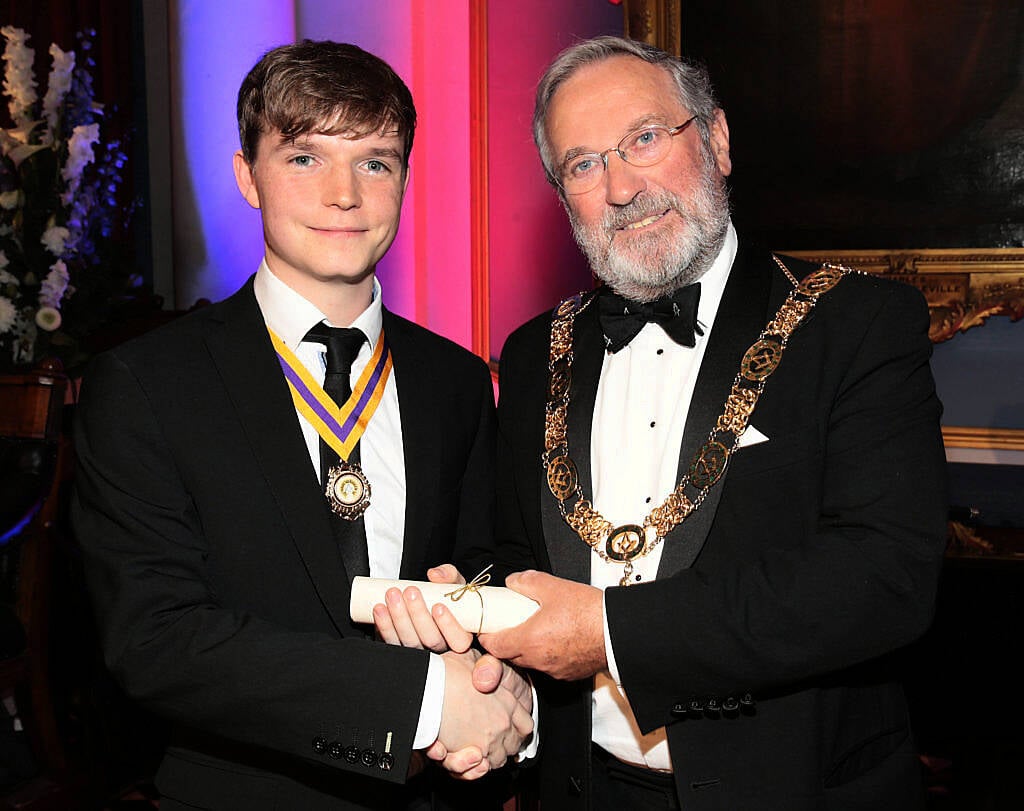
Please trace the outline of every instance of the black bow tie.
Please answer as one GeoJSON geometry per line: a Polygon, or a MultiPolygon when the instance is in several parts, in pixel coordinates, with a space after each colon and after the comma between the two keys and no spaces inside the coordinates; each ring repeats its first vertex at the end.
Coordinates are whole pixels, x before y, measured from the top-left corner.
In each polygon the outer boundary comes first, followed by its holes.
{"type": "Polygon", "coordinates": [[[682,346],[695,347],[695,334],[704,334],[696,319],[700,293],[700,283],[693,283],[653,302],[641,303],[626,299],[606,287],[599,298],[599,318],[607,350],[614,353],[626,346],[642,329],[649,321],[658,324],[674,342],[682,346]]]}

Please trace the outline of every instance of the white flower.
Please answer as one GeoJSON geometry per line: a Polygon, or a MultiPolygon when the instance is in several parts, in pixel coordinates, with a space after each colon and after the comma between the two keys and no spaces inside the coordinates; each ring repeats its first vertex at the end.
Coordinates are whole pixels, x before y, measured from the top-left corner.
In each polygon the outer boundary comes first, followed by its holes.
{"type": "Polygon", "coordinates": [[[61,257],[64,251],[66,242],[70,235],[69,229],[65,227],[50,225],[44,232],[41,237],[40,241],[54,257],[61,257]]]}
{"type": "Polygon", "coordinates": [[[9,97],[8,108],[15,125],[19,127],[29,122],[29,110],[37,99],[35,88],[36,84],[33,71],[34,49],[28,47],[26,41],[31,37],[23,30],[9,25],[0,28],[0,33],[8,40],[2,58],[7,63],[3,87],[4,91],[9,97]]]}
{"type": "Polygon", "coordinates": [[[12,210],[18,207],[21,202],[22,196],[22,192],[19,190],[11,190],[13,191],[0,192],[0,208],[7,210],[12,210]]]}
{"type": "Polygon", "coordinates": [[[99,123],[94,123],[87,125],[79,125],[75,126],[68,144],[68,156],[67,161],[61,173],[62,177],[67,184],[67,190],[61,196],[62,203],[66,206],[70,204],[79,185],[84,167],[94,161],[93,146],[99,139],[99,123]]]}
{"type": "Polygon", "coordinates": [[[69,274],[64,261],[58,260],[53,265],[41,285],[39,295],[39,304],[44,307],[58,308],[68,288],[69,274]]]}
{"type": "Polygon", "coordinates": [[[23,126],[6,129],[0,129],[0,151],[11,160],[16,168],[26,159],[38,151],[48,148],[46,144],[29,144],[28,141],[32,131],[36,126],[35,122],[27,122],[23,126]]]}
{"type": "Polygon", "coordinates": [[[47,122],[47,133],[44,137],[44,141],[52,142],[56,134],[56,130],[60,112],[60,107],[71,85],[72,74],[75,66],[75,55],[73,51],[65,52],[55,44],[51,44],[49,50],[52,60],[52,67],[48,78],[47,91],[43,100],[43,115],[47,122]]]}
{"type": "Polygon", "coordinates": [[[56,330],[60,327],[62,320],[60,311],[53,307],[45,306],[39,309],[35,316],[35,324],[41,329],[48,332],[52,332],[56,330]]]}
{"type": "Polygon", "coordinates": [[[19,280],[5,269],[9,264],[9,260],[4,251],[0,250],[0,285],[12,284],[19,287],[19,280]]]}
{"type": "Polygon", "coordinates": [[[0,334],[6,333],[12,330],[15,322],[16,314],[16,309],[12,301],[5,297],[0,296],[0,334]]]}

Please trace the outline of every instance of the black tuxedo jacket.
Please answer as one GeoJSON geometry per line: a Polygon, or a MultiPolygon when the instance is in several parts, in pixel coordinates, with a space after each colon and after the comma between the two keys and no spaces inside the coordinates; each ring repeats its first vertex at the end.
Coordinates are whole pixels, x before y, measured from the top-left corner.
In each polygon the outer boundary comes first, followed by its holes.
{"type": "MultiPolygon", "coordinates": [[[[165,800],[205,808],[399,808],[423,786],[404,787],[428,663],[426,652],[380,645],[349,621],[350,579],[329,525],[329,512],[306,448],[290,395],[249,281],[238,293],[96,358],[85,378],[75,434],[79,462],[73,516],[108,666],[130,695],[176,727],[157,781],[165,800]],[[312,746],[317,737],[341,745],[319,753],[312,746]],[[378,765],[385,748],[395,757],[392,769],[378,765]]],[[[401,578],[424,579],[428,567],[453,560],[473,572],[487,554],[492,538],[494,407],[490,375],[484,363],[453,343],[386,311],[383,324],[390,343],[401,414],[407,490],[401,578]]]]}
{"type": "MultiPolygon", "coordinates": [[[[927,308],[916,289],[873,276],[850,275],[824,296],[791,339],[749,422],[770,439],[739,450],[701,508],[666,537],[657,581],[605,592],[609,630],[624,689],[643,732],[666,725],[679,795],[686,810],[912,808],[921,788],[903,696],[884,657],[923,633],[930,621],[945,537],[945,464],[939,424],[940,410],[930,371],[927,308]]],[[[541,468],[550,314],[527,323],[508,339],[501,358],[498,463],[498,555],[508,570],[535,566],[576,581],[590,582],[590,550],[562,520],[541,468]]],[[[769,257],[740,246],[710,337],[685,427],[678,469],[685,471],[720,413],[743,355],[793,287],[769,257]]],[[[539,678],[542,699],[540,780],[542,808],[589,808],[590,682],[565,683],[539,678]]],[[[568,441],[586,495],[590,495],[590,431],[603,350],[595,305],[576,318],[568,441]]],[[[787,259],[799,277],[815,268],[787,259]]]]}

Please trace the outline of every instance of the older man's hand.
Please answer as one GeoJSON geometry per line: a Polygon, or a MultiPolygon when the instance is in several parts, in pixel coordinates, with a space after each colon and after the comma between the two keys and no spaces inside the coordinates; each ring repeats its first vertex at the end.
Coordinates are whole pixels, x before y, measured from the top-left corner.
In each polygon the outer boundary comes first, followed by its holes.
{"type": "Polygon", "coordinates": [[[516,627],[498,632],[478,635],[480,642],[493,656],[522,667],[538,670],[562,680],[574,680],[588,677],[607,668],[603,628],[603,594],[601,590],[588,585],[555,577],[539,571],[530,570],[510,575],[506,580],[506,586],[538,602],[541,608],[527,620],[516,627]]]}

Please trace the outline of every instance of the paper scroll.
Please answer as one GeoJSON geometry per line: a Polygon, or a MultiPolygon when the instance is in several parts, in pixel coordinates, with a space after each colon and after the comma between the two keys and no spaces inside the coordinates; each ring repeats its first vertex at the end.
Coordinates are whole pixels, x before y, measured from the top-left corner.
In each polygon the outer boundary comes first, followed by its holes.
{"type": "Polygon", "coordinates": [[[349,611],[354,622],[373,623],[372,611],[374,604],[385,604],[385,593],[391,588],[403,589],[415,585],[422,594],[428,609],[432,609],[435,604],[442,603],[450,610],[462,627],[473,633],[489,633],[512,627],[528,619],[540,606],[535,601],[507,588],[481,585],[467,587],[456,585],[407,580],[396,580],[358,576],[353,578],[349,611]]]}

